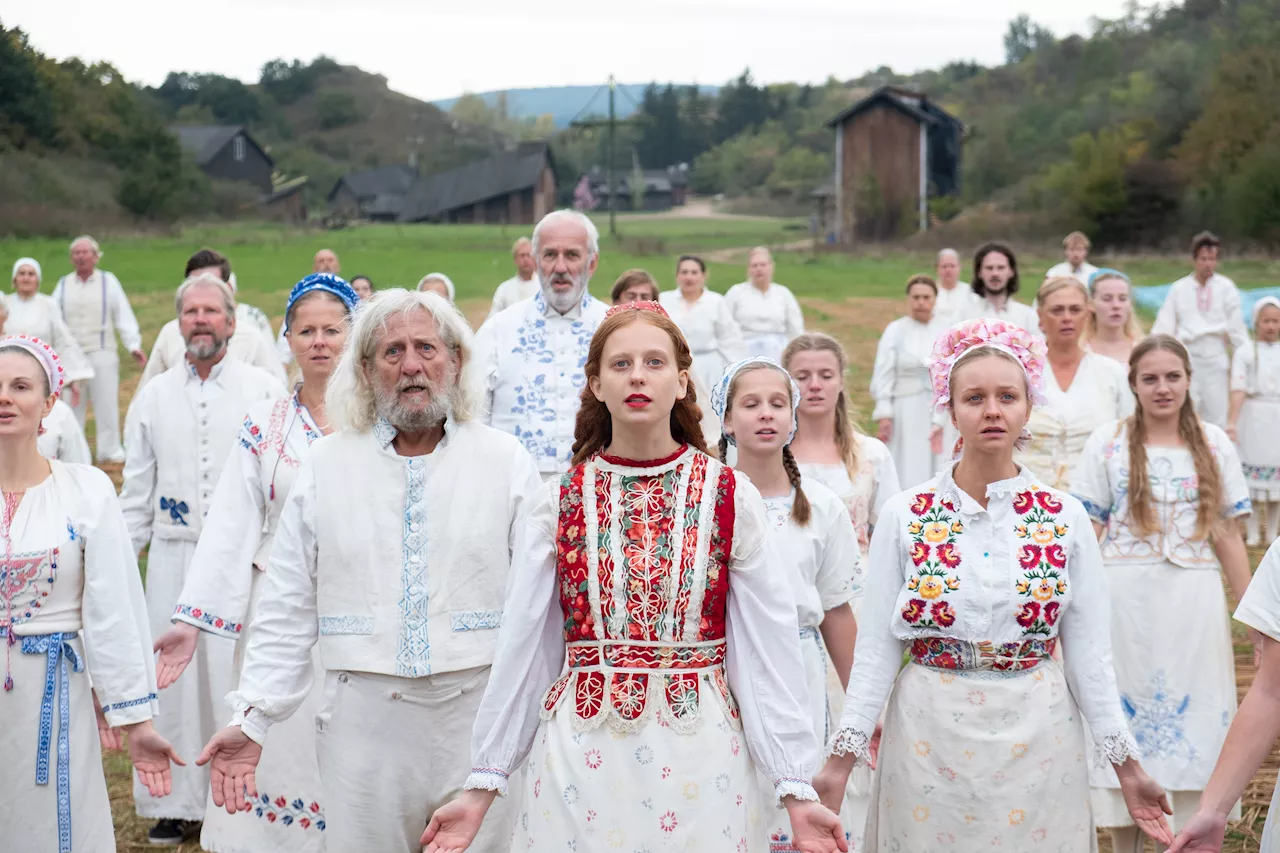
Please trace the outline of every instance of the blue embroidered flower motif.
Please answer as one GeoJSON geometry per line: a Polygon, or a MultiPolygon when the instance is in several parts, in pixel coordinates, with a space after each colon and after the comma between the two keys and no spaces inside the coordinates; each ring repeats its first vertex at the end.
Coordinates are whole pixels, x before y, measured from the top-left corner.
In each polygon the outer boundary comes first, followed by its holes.
{"type": "Polygon", "coordinates": [[[71,521],[68,519],[67,525],[67,529],[70,541],[74,542],[77,540],[80,534],[74,527],[71,521]]]}
{"type": "Polygon", "coordinates": [[[1129,721],[1130,728],[1144,756],[1168,758],[1181,754],[1189,761],[1197,756],[1197,749],[1186,737],[1185,718],[1191,704],[1190,694],[1179,697],[1169,694],[1165,685],[1165,674],[1163,670],[1157,670],[1152,678],[1149,689],[1150,701],[1144,705],[1126,693],[1121,695],[1121,705],[1129,721]]]}
{"type": "Polygon", "coordinates": [[[183,501],[162,497],[160,499],[160,508],[162,512],[167,511],[173,521],[177,522],[183,526],[189,526],[185,516],[189,511],[188,505],[183,501]]]}

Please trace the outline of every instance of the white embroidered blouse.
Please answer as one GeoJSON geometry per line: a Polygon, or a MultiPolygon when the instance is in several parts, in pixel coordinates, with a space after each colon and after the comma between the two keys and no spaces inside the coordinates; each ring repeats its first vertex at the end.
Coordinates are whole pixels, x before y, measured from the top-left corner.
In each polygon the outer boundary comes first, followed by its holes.
{"type": "Polygon", "coordinates": [[[1035,482],[1023,468],[1017,476],[987,486],[987,509],[955,484],[950,466],[928,483],[892,497],[884,508],[872,539],[865,597],[861,610],[857,651],[833,751],[869,758],[869,743],[899,669],[908,640],[945,637],[984,647],[1062,637],[1065,678],[1093,735],[1099,756],[1116,763],[1139,753],[1123,715],[1112,663],[1109,593],[1097,541],[1084,506],[1070,496],[1035,482]]]}
{"type": "Polygon", "coordinates": [[[785,496],[764,498],[770,529],[769,535],[777,553],[785,558],[797,610],[800,629],[819,627],[828,611],[849,603],[861,595],[863,567],[856,537],[845,505],[831,490],[819,483],[811,481],[801,486],[810,503],[811,515],[809,522],[802,527],[791,518],[795,492],[785,496]]]}
{"type": "MultiPolygon", "coordinates": [[[[1139,536],[1128,523],[1129,462],[1127,425],[1123,420],[1099,426],[1089,438],[1072,477],[1072,491],[1087,509],[1091,519],[1107,529],[1101,548],[1104,560],[1143,563],[1168,562],[1185,569],[1219,569],[1219,564],[1209,539],[1195,538],[1197,508],[1199,499],[1198,481],[1191,453],[1187,448],[1147,446],[1147,463],[1157,531],[1146,537],[1139,536]]],[[[1220,428],[1208,423],[1201,424],[1222,476],[1221,518],[1234,518],[1250,514],[1252,508],[1239,457],[1233,443],[1220,428]]]]}

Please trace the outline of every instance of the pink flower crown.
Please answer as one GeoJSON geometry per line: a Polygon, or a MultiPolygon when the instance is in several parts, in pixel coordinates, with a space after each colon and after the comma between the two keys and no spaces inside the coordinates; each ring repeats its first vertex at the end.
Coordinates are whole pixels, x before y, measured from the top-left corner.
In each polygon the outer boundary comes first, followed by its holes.
{"type": "Polygon", "coordinates": [[[1030,399],[1033,405],[1042,405],[1045,401],[1042,391],[1043,374],[1046,363],[1047,349],[1043,338],[1018,326],[1000,320],[981,319],[959,323],[944,332],[934,341],[929,368],[934,397],[934,406],[937,411],[946,411],[951,399],[950,378],[955,365],[966,355],[979,348],[988,347],[1003,351],[1013,356],[1022,367],[1026,376],[1030,399]]]}
{"type": "Polygon", "coordinates": [[[649,311],[660,315],[669,319],[669,315],[665,310],[658,302],[649,300],[615,304],[607,310],[605,316],[607,318],[616,314],[630,310],[635,311],[649,311]]]}

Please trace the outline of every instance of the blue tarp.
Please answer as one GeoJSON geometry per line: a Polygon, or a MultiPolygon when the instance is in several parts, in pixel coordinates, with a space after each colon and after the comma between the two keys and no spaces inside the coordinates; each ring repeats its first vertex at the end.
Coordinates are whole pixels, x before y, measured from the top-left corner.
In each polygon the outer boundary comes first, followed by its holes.
{"type": "MultiPolygon", "coordinates": [[[[1133,288],[1135,301],[1142,307],[1152,312],[1157,312],[1165,300],[1173,284],[1152,286],[1137,286],[1133,288]]],[[[1246,326],[1252,330],[1252,314],[1253,308],[1257,301],[1267,296],[1280,297],[1280,287],[1245,289],[1240,291],[1241,299],[1241,308],[1246,326]]]]}

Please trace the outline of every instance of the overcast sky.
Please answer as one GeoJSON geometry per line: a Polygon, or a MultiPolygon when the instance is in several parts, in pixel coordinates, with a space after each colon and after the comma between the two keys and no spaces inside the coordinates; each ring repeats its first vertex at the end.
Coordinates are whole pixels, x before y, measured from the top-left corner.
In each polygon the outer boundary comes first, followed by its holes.
{"type": "Polygon", "coordinates": [[[157,86],[171,70],[213,72],[256,83],[262,63],[276,57],[309,59],[320,53],[387,77],[391,88],[427,100],[495,89],[598,83],[614,72],[620,82],[674,81],[718,84],[750,67],[757,82],[820,82],[830,75],[845,79],[886,64],[901,72],[932,68],[965,58],[992,65],[1003,60],[1003,37],[1009,20],[1023,12],[1058,35],[1088,32],[1090,17],[1115,18],[1123,12],[1124,0],[895,0],[431,0],[225,0],[204,4],[157,0],[4,0],[0,22],[25,29],[36,48],[53,57],[109,61],[133,81],[157,86]]]}

